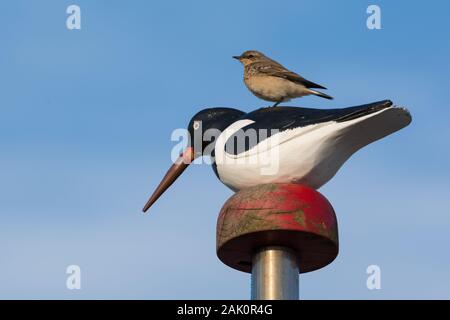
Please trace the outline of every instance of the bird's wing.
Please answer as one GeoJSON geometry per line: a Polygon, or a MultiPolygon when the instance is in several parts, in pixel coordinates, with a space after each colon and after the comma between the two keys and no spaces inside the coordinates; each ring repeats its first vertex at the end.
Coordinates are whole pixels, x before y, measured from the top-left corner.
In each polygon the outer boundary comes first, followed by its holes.
{"type": "Polygon", "coordinates": [[[261,73],[272,76],[286,79],[293,82],[298,83],[308,88],[312,88],[327,89],[320,85],[310,81],[291,71],[285,68],[277,62],[273,63],[266,63],[255,63],[255,68],[261,73]]]}
{"type": "MultiPolygon", "coordinates": [[[[358,118],[392,106],[392,102],[388,100],[384,100],[378,102],[357,106],[338,109],[320,109],[293,107],[287,107],[265,108],[259,109],[242,116],[241,119],[249,119],[255,121],[241,129],[244,130],[253,129],[257,136],[256,141],[245,141],[244,145],[240,146],[237,144],[230,144],[231,147],[225,151],[230,154],[238,155],[251,149],[258,143],[268,138],[273,134],[287,130],[330,121],[342,122],[358,118]]],[[[242,133],[238,132],[231,136],[228,141],[238,139],[237,135],[242,133]]]]}

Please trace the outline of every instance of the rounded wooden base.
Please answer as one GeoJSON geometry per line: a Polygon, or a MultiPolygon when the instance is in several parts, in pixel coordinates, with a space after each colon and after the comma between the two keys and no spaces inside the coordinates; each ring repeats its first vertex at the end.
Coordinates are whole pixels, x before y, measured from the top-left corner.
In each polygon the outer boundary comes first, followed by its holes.
{"type": "Polygon", "coordinates": [[[265,184],[242,190],[233,195],[224,205],[219,216],[217,226],[217,255],[222,262],[235,269],[246,272],[251,272],[253,255],[261,248],[269,246],[280,246],[290,248],[297,256],[300,274],[322,268],[332,262],[338,254],[338,230],[336,217],[333,209],[327,199],[314,189],[298,184],[265,184]]]}

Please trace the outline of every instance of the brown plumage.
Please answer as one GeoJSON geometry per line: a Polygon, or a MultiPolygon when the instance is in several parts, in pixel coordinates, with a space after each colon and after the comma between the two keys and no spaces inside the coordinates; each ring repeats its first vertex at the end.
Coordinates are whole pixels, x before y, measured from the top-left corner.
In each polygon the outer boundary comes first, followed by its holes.
{"type": "Polygon", "coordinates": [[[280,103],[291,99],[313,94],[328,99],[333,99],[332,97],[314,89],[327,89],[318,84],[308,80],[297,74],[287,69],[279,63],[266,56],[260,52],[253,50],[244,52],[241,56],[234,56],[233,58],[238,59],[244,66],[244,82],[250,91],[258,97],[264,100],[275,102],[274,107],[280,103]]]}

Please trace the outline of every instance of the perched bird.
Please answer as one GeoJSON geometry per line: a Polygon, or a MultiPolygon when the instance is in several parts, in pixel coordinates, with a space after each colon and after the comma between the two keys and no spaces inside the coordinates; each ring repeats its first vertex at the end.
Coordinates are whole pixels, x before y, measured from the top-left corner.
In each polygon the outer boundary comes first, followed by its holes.
{"type": "Polygon", "coordinates": [[[145,212],[181,174],[195,158],[202,156],[212,157],[212,165],[215,173],[222,183],[235,191],[266,183],[298,183],[317,189],[331,179],[350,156],[361,148],[410,124],[411,116],[406,109],[394,106],[391,101],[385,100],[365,105],[336,109],[319,109],[292,107],[262,108],[248,113],[233,108],[210,108],[202,110],[193,116],[188,126],[190,140],[186,149],[174,163],[162,180],[144,207],[145,212]],[[205,136],[208,131],[216,131],[218,136],[213,139],[205,136]],[[250,139],[251,135],[246,133],[255,133],[254,139],[250,139]],[[268,165],[273,166],[272,170],[266,171],[268,165]],[[262,134],[265,129],[268,134],[262,134]]]}
{"type": "Polygon", "coordinates": [[[263,53],[253,50],[243,52],[240,56],[232,56],[244,65],[244,81],[248,89],[256,96],[264,100],[275,102],[274,107],[280,103],[291,100],[291,99],[313,94],[326,99],[333,99],[332,97],[313,88],[326,89],[325,87],[310,81],[287,69],[282,65],[266,56],[263,53]]]}

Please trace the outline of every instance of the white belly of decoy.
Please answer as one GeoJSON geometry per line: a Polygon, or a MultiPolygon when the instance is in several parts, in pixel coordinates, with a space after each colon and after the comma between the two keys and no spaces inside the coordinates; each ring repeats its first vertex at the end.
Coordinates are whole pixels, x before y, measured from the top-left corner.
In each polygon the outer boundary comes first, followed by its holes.
{"type": "Polygon", "coordinates": [[[343,122],[331,121],[279,132],[247,151],[237,155],[230,154],[224,151],[224,143],[234,132],[254,122],[250,120],[241,120],[233,124],[225,130],[217,140],[215,150],[217,171],[221,181],[235,191],[260,184],[269,183],[299,183],[318,189],[332,178],[349,157],[360,148],[395,131],[398,126],[398,120],[395,116],[402,116],[400,108],[389,108],[359,118],[343,122]]]}

